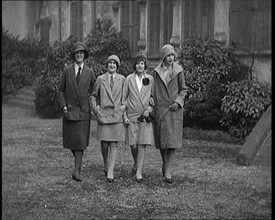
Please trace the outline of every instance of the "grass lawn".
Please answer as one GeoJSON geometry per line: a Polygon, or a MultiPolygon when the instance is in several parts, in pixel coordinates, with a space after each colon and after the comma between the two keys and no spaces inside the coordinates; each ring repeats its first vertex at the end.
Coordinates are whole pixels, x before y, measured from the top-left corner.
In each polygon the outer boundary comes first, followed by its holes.
{"type": "Polygon", "coordinates": [[[147,149],[143,174],[144,181],[140,183],[135,182],[131,176],[132,160],[129,147],[125,145],[120,146],[119,152],[115,169],[115,180],[113,184],[107,183],[104,175],[99,142],[96,138],[96,122],[92,121],[90,144],[84,155],[82,174],[83,180],[80,184],[71,179],[71,174],[73,167],[73,157],[70,151],[62,148],[61,119],[52,120],[39,118],[29,110],[2,105],[2,219],[125,219],[271,219],[271,168],[255,166],[246,167],[237,165],[235,161],[240,146],[235,144],[184,139],[183,148],[176,152],[176,159],[173,165],[173,174],[174,184],[169,184],[164,182],[161,175],[161,158],[159,152],[153,147],[147,149]]]}

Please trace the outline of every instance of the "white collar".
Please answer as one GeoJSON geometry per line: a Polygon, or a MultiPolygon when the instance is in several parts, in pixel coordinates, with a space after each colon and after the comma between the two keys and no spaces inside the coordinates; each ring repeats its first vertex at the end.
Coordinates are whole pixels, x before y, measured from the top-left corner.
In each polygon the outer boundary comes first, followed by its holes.
{"type": "Polygon", "coordinates": [[[81,68],[81,72],[83,70],[84,62],[82,62],[80,66],[78,65],[79,64],[74,63],[76,73],[78,71],[79,67],[82,67],[81,68]]]}

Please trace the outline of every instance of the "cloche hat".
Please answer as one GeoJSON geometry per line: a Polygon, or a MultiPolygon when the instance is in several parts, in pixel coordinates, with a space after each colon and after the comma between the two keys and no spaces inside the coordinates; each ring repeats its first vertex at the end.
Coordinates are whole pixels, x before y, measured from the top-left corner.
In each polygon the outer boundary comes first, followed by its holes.
{"type": "Polygon", "coordinates": [[[165,57],[169,55],[169,54],[173,54],[176,55],[175,51],[173,46],[169,44],[167,44],[163,46],[161,50],[162,62],[165,58],[165,57]]]}
{"type": "Polygon", "coordinates": [[[106,67],[107,67],[110,60],[114,60],[117,64],[117,68],[119,68],[120,64],[120,58],[119,60],[118,56],[114,55],[110,55],[112,56],[109,56],[106,63],[106,67]]]}
{"type": "Polygon", "coordinates": [[[84,51],[84,59],[88,58],[89,57],[89,53],[86,48],[83,42],[78,42],[74,44],[72,53],[71,54],[72,59],[76,59],[75,58],[74,56],[77,51],[84,51]]]}

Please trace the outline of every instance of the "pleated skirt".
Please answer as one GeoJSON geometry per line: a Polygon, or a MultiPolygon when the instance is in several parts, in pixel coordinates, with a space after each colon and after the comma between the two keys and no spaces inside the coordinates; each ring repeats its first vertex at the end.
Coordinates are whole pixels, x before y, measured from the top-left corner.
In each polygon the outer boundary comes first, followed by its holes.
{"type": "Polygon", "coordinates": [[[63,119],[62,125],[63,133],[63,147],[66,148],[74,150],[85,150],[89,144],[90,128],[90,120],[72,121],[63,119]]]}

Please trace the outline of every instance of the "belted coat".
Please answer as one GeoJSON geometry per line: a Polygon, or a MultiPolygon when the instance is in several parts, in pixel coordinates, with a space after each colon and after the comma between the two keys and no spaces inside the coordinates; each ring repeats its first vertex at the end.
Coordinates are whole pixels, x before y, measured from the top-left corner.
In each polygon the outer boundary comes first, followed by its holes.
{"type": "Polygon", "coordinates": [[[154,128],[156,149],[177,148],[182,148],[183,122],[183,114],[184,100],[187,94],[187,87],[185,83],[185,79],[182,67],[176,63],[173,63],[172,70],[167,83],[164,78],[165,77],[161,74],[162,62],[153,70],[154,84],[153,98],[155,102],[154,115],[155,119],[154,128]],[[177,102],[181,107],[176,111],[171,110],[169,106],[175,102],[177,102]]]}

